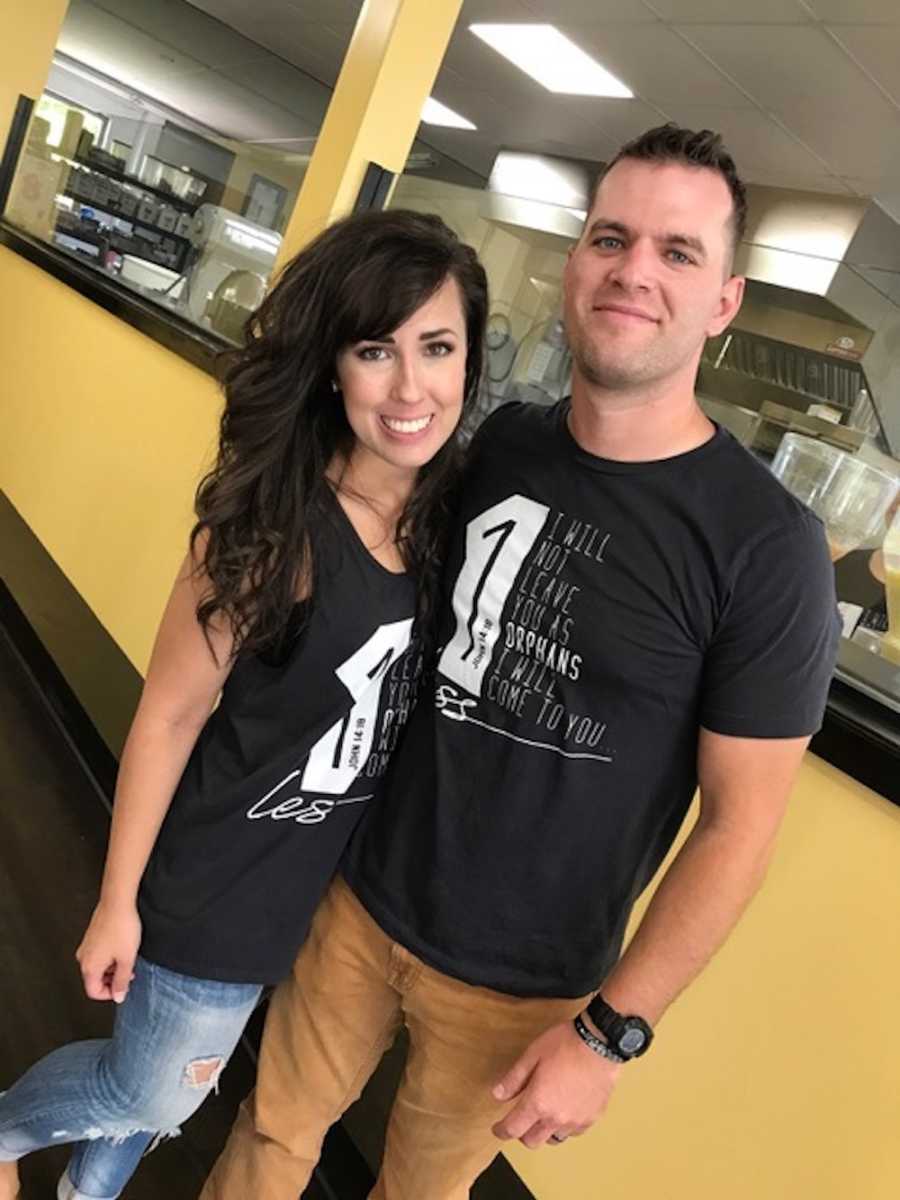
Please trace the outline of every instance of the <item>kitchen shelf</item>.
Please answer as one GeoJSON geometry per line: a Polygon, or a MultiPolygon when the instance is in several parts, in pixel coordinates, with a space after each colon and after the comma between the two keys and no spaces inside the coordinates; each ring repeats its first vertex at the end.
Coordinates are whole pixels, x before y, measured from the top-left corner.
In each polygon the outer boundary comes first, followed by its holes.
{"type": "Polygon", "coordinates": [[[137,177],[103,167],[86,159],[78,157],[72,158],[54,152],[54,156],[73,165],[92,171],[123,184],[137,189],[167,202],[181,211],[193,215],[202,204],[202,200],[198,202],[192,202],[180,197],[176,194],[143,182],[137,177]]]}
{"type": "Polygon", "coordinates": [[[190,239],[173,231],[163,229],[134,215],[125,214],[117,210],[84,197],[76,193],[69,188],[64,188],[62,194],[72,198],[81,205],[106,214],[120,220],[126,221],[134,226],[150,230],[164,237],[170,237],[190,246],[190,239]]]}

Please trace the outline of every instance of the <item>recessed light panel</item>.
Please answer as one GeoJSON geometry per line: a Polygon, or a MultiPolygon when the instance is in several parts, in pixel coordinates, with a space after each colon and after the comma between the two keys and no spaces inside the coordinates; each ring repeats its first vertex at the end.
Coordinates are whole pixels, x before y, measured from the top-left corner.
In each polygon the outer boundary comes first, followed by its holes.
{"type": "Polygon", "coordinates": [[[428,124],[458,129],[473,130],[477,128],[474,124],[430,96],[424,104],[421,115],[421,120],[428,124]]]}
{"type": "Polygon", "coordinates": [[[469,27],[473,33],[552,93],[633,99],[633,94],[626,86],[553,26],[548,24],[474,24],[469,27]]]}

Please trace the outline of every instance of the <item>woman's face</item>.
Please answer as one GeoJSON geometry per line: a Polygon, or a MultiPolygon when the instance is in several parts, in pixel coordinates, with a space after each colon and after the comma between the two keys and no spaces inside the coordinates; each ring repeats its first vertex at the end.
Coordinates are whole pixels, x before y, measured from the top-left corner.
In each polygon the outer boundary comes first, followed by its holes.
{"type": "Polygon", "coordinates": [[[355,436],[354,465],[363,465],[361,459],[372,456],[394,467],[414,471],[429,461],[451,436],[460,419],[464,394],[467,347],[466,326],[461,293],[457,281],[450,276],[437,292],[386,338],[352,344],[338,354],[336,371],[349,424],[355,436]]]}

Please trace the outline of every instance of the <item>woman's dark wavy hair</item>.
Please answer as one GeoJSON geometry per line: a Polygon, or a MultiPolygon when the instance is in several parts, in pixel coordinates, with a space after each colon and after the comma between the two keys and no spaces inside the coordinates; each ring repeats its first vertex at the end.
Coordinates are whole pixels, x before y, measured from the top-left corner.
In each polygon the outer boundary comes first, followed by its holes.
{"type": "MultiPolygon", "coordinates": [[[[216,463],[198,486],[191,549],[209,579],[209,590],[197,606],[197,618],[208,639],[213,618],[227,621],[234,638],[234,652],[270,649],[286,636],[301,584],[309,581],[315,589],[316,546],[326,518],[326,470],[335,455],[347,457],[355,441],[340,398],[332,389],[338,352],[360,340],[386,338],[452,277],[462,294],[467,334],[464,415],[476,400],[481,379],[487,304],[487,281],[478,257],[436,216],[401,210],[358,213],[332,225],[302,250],[284,269],[276,285],[245,325],[243,346],[223,355],[224,409],[216,463]]],[[[418,626],[427,630],[436,598],[440,567],[461,452],[456,433],[420,472],[398,524],[398,548],[418,587],[418,626]]]]}

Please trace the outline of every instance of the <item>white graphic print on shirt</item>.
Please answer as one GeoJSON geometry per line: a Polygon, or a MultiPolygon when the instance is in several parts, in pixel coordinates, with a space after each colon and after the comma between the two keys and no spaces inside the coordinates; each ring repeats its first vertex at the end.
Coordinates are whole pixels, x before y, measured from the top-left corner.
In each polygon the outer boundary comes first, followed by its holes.
{"type": "Polygon", "coordinates": [[[492,506],[467,524],[465,558],[452,595],[457,628],[438,661],[440,673],[469,694],[463,697],[452,687],[441,683],[436,690],[436,707],[447,719],[470,722],[521,744],[571,758],[610,763],[612,756],[604,746],[607,724],[593,715],[569,711],[556,694],[557,678],[579,681],[584,659],[572,648],[580,587],[566,579],[565,568],[574,554],[601,564],[610,537],[595,526],[517,494],[492,506]],[[472,696],[490,700],[520,720],[518,734],[478,718],[479,704],[472,696]]]}
{"type": "Polygon", "coordinates": [[[336,807],[364,802],[372,798],[372,794],[350,797],[344,795],[362,770],[371,778],[382,773],[399,731],[405,723],[411,700],[412,682],[394,677],[402,665],[399,661],[410,643],[413,620],[406,620],[380,626],[360,648],[334,671],[351,696],[354,705],[312,747],[304,766],[294,769],[247,811],[247,819],[291,820],[299,824],[315,824],[325,820],[336,807]],[[389,686],[389,699],[378,728],[379,713],[385,681],[389,686]],[[296,794],[286,795],[285,788],[302,774],[296,794]]]}

